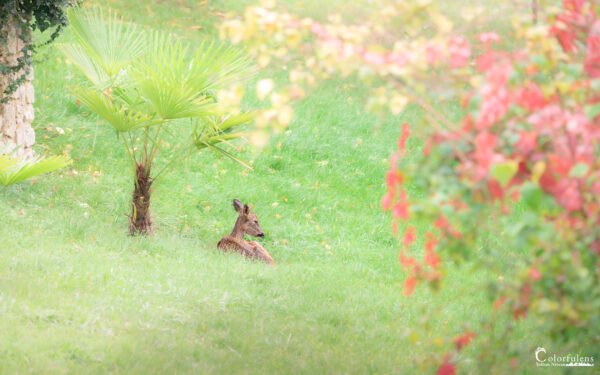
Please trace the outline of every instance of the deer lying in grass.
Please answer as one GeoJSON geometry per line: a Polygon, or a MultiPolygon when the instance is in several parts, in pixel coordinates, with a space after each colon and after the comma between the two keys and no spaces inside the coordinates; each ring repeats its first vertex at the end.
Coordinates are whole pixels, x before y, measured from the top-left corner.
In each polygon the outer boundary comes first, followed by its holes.
{"type": "Polygon", "coordinates": [[[218,249],[226,252],[235,251],[248,258],[259,260],[271,265],[275,263],[267,250],[258,243],[254,241],[247,241],[243,239],[245,234],[256,237],[264,237],[264,234],[258,223],[258,219],[255,213],[251,212],[249,207],[238,200],[234,198],[233,203],[234,209],[239,213],[238,218],[230,235],[222,238],[217,245],[218,249]]]}

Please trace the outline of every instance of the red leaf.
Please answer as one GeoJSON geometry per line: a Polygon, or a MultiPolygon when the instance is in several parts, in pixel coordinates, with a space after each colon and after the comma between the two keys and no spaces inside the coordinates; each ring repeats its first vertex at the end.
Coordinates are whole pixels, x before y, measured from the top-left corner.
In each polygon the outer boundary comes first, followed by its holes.
{"type": "Polygon", "coordinates": [[[537,268],[533,267],[529,270],[529,276],[532,280],[537,281],[541,279],[541,274],[537,268]]]}
{"type": "Polygon", "coordinates": [[[400,151],[404,151],[406,146],[406,143],[410,135],[410,125],[406,123],[404,123],[402,128],[402,132],[399,138],[398,143],[398,150],[400,151]]]}
{"type": "Polygon", "coordinates": [[[476,138],[475,141],[476,150],[479,151],[479,155],[481,155],[481,159],[487,158],[491,158],[491,152],[496,145],[497,139],[496,135],[490,132],[485,131],[479,133],[476,138]]]}
{"type": "Polygon", "coordinates": [[[397,219],[399,218],[405,220],[409,218],[409,205],[406,194],[405,190],[399,190],[397,201],[394,205],[392,211],[393,217],[397,219]]]}
{"type": "Polygon", "coordinates": [[[558,183],[558,188],[554,195],[557,199],[557,202],[564,207],[567,211],[571,212],[580,210],[583,206],[583,201],[579,187],[578,182],[572,179],[563,180],[558,183]]]}
{"type": "Polygon", "coordinates": [[[492,179],[488,181],[488,189],[493,199],[498,199],[498,200],[502,199],[504,195],[504,191],[498,181],[492,179]]]}
{"type": "Polygon", "coordinates": [[[440,215],[436,221],[435,222],[435,227],[441,230],[449,227],[449,223],[447,219],[444,215],[440,215]]]}
{"type": "Polygon", "coordinates": [[[456,337],[453,341],[456,347],[456,350],[459,351],[464,347],[468,345],[475,336],[476,335],[472,332],[468,331],[463,334],[463,335],[456,337]]]}
{"type": "Polygon", "coordinates": [[[591,251],[596,254],[594,255],[600,256],[600,240],[597,240],[593,242],[591,246],[591,251]]]}
{"type": "Polygon", "coordinates": [[[551,28],[551,32],[558,40],[563,50],[568,53],[572,53],[576,51],[575,42],[576,39],[575,32],[569,28],[568,24],[564,20],[565,17],[562,14],[557,17],[557,23],[551,28]]]}
{"type": "Polygon", "coordinates": [[[437,374],[438,375],[454,375],[456,374],[456,370],[455,366],[451,363],[449,362],[449,358],[447,355],[442,364],[438,369],[437,374]]]}
{"type": "Polygon", "coordinates": [[[426,46],[426,51],[427,63],[430,65],[437,65],[441,60],[443,56],[442,53],[443,52],[441,48],[440,47],[436,45],[431,43],[426,46]]]}
{"type": "Polygon", "coordinates": [[[405,281],[404,285],[403,294],[405,296],[410,296],[414,291],[417,284],[417,279],[413,276],[409,276],[405,281]]]}
{"type": "Polygon", "coordinates": [[[572,11],[576,13],[581,13],[585,4],[586,0],[563,0],[563,8],[567,10],[572,11]]]}
{"type": "Polygon", "coordinates": [[[525,156],[529,155],[532,151],[536,149],[537,145],[537,141],[538,135],[537,131],[532,131],[530,132],[524,131],[519,134],[519,139],[515,145],[515,149],[518,154],[525,156]]]}
{"type": "Polygon", "coordinates": [[[573,166],[573,162],[566,158],[555,155],[550,155],[548,159],[548,164],[546,169],[540,178],[539,183],[542,190],[554,197],[557,203],[570,212],[580,210],[583,206],[583,199],[579,187],[578,180],[568,177],[569,172],[573,166]]]}
{"type": "Polygon", "coordinates": [[[370,64],[376,66],[380,66],[385,64],[386,62],[386,57],[382,54],[377,52],[365,51],[362,55],[363,60],[368,64],[370,64]]]}
{"type": "Polygon", "coordinates": [[[503,296],[499,298],[493,303],[493,306],[494,310],[499,310],[503,305],[506,301],[507,298],[503,296]]]}
{"type": "Polygon", "coordinates": [[[388,190],[387,194],[382,198],[382,203],[381,201],[382,209],[385,211],[390,210],[392,206],[392,204],[394,197],[394,191],[392,190],[388,190]]]}
{"type": "Polygon", "coordinates": [[[407,247],[411,245],[416,239],[415,227],[411,226],[409,226],[406,230],[404,235],[403,244],[407,247]]]}
{"type": "MultiPolygon", "coordinates": [[[[461,102],[461,106],[464,108],[468,108],[471,102],[473,95],[470,91],[462,97],[461,102]]],[[[463,121],[463,126],[462,130],[466,131],[470,130],[469,129],[468,125],[470,121],[471,125],[473,122],[472,118],[470,115],[466,115],[463,121]]]]}
{"type": "MultiPolygon", "coordinates": [[[[466,133],[471,132],[474,128],[475,126],[475,122],[472,116],[469,113],[463,120],[461,130],[466,133]]],[[[469,101],[471,100],[471,96],[467,96],[469,97],[464,99],[469,101]]],[[[465,106],[469,105],[467,103],[465,106]]]]}
{"type": "Polygon", "coordinates": [[[584,64],[584,68],[585,72],[593,78],[600,78],[600,20],[595,22],[593,26],[587,41],[587,51],[585,60],[584,64]]]}
{"type": "Polygon", "coordinates": [[[398,235],[398,222],[395,220],[393,220],[391,224],[393,234],[396,236],[398,235]]]}
{"type": "Polygon", "coordinates": [[[489,129],[499,121],[508,111],[511,102],[512,96],[509,91],[507,86],[508,80],[513,70],[513,66],[511,62],[505,60],[501,62],[493,61],[492,66],[488,68],[486,75],[486,80],[480,90],[482,100],[476,125],[478,129],[489,129]]]}
{"type": "Polygon", "coordinates": [[[462,237],[462,233],[460,231],[453,228],[450,232],[450,234],[453,238],[458,239],[462,237]]]}
{"type": "Polygon", "coordinates": [[[403,182],[403,176],[399,171],[393,170],[389,170],[386,176],[386,184],[388,188],[388,189],[393,188],[397,185],[402,184],[403,182]]]}
{"type": "Polygon", "coordinates": [[[407,201],[403,199],[403,201],[398,202],[394,205],[393,210],[393,217],[396,218],[404,219],[405,220],[409,218],[409,206],[407,201]]]}
{"type": "Polygon", "coordinates": [[[476,165],[476,179],[480,180],[486,177],[488,174],[489,169],[495,157],[494,149],[497,142],[497,136],[491,132],[483,131],[478,134],[475,139],[475,146],[474,157],[476,165]]]}
{"type": "Polygon", "coordinates": [[[546,169],[539,179],[539,184],[542,189],[543,190],[548,193],[550,193],[556,189],[557,181],[555,177],[553,175],[550,170],[546,169]]]}
{"type": "Polygon", "coordinates": [[[321,24],[314,22],[311,26],[311,30],[317,37],[321,39],[325,39],[329,38],[329,34],[326,30],[321,24]]]}
{"type": "Polygon", "coordinates": [[[426,235],[425,251],[424,260],[426,264],[435,269],[439,266],[440,260],[439,256],[435,253],[435,249],[438,243],[438,241],[434,234],[429,231],[426,235]]]}
{"type": "Polygon", "coordinates": [[[518,307],[513,310],[513,318],[514,320],[518,320],[521,318],[525,318],[527,314],[527,309],[524,307],[518,307]]]}
{"type": "Polygon", "coordinates": [[[570,53],[576,52],[577,48],[575,44],[577,37],[576,28],[585,24],[585,18],[582,14],[583,8],[587,0],[563,0],[563,12],[556,17],[556,22],[553,26],[550,31],[558,40],[565,52],[570,53]]]}
{"type": "Polygon", "coordinates": [[[476,62],[475,61],[478,72],[484,72],[489,70],[496,62],[497,61],[496,57],[497,57],[495,52],[491,51],[477,57],[476,62]]]}
{"type": "Polygon", "coordinates": [[[496,43],[494,42],[499,42],[501,39],[499,35],[493,32],[486,32],[488,33],[483,33],[479,35],[479,39],[481,43],[485,44],[496,43]]]}
{"type": "Polygon", "coordinates": [[[399,254],[399,261],[402,266],[405,270],[412,268],[416,265],[416,259],[412,257],[405,255],[405,251],[401,251],[399,254]]]}
{"type": "Polygon", "coordinates": [[[518,366],[519,362],[517,358],[516,357],[512,357],[510,360],[510,364],[512,368],[516,370],[517,368],[518,370],[518,366]]]}
{"type": "Polygon", "coordinates": [[[517,92],[516,99],[517,103],[524,108],[530,111],[533,111],[544,107],[547,103],[547,101],[538,85],[534,83],[528,83],[517,92]]]}
{"type": "Polygon", "coordinates": [[[434,251],[438,243],[438,241],[434,234],[430,232],[427,232],[426,235],[426,242],[425,246],[427,251],[434,251]]]}
{"type": "Polygon", "coordinates": [[[449,41],[450,63],[451,68],[460,68],[466,66],[468,63],[471,55],[471,51],[469,43],[464,37],[454,37],[449,41]]]}
{"type": "Polygon", "coordinates": [[[524,284],[521,288],[519,298],[517,305],[513,309],[513,317],[516,321],[517,319],[526,317],[528,311],[532,289],[530,284],[524,284]]]}
{"type": "Polygon", "coordinates": [[[425,254],[424,259],[425,263],[427,264],[434,269],[435,269],[439,266],[440,262],[440,258],[435,252],[431,251],[425,254]]]}

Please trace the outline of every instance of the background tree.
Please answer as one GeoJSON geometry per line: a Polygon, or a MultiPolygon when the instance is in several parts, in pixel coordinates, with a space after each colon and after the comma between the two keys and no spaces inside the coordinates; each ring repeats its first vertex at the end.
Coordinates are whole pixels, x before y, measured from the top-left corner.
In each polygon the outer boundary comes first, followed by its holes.
{"type": "Polygon", "coordinates": [[[37,47],[32,40],[32,31],[37,30],[42,32],[52,30],[50,37],[44,44],[50,43],[57,37],[67,21],[64,10],[75,2],[71,0],[4,0],[0,6],[0,144],[13,144],[18,146],[17,153],[28,156],[32,155],[31,147],[35,144],[35,135],[32,125],[34,114],[33,104],[34,98],[32,57],[37,47]]]}

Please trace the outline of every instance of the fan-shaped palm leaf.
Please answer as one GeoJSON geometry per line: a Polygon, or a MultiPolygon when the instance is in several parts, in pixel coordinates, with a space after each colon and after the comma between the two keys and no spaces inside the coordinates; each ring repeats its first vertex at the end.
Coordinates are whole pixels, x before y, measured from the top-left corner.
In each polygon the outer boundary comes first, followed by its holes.
{"type": "Polygon", "coordinates": [[[234,133],[232,129],[251,122],[255,116],[255,112],[243,112],[235,115],[225,116],[213,116],[207,119],[205,126],[198,131],[194,133],[194,144],[200,149],[211,145],[241,137],[244,133],[240,132],[234,133]]]}
{"type": "Polygon", "coordinates": [[[74,63],[78,68],[88,79],[94,86],[104,89],[109,86],[110,86],[111,82],[110,78],[102,67],[90,57],[80,45],[74,44],[59,44],[58,47],[64,55],[68,58],[70,62],[74,63]]]}
{"type": "Polygon", "coordinates": [[[63,51],[88,77],[95,84],[102,83],[103,73],[111,80],[115,80],[121,70],[128,66],[130,62],[145,53],[147,44],[143,30],[135,24],[125,22],[113,13],[105,14],[102,10],[94,9],[71,9],[68,13],[69,22],[75,38],[75,45],[66,45],[62,47],[63,51]]]}
{"type": "Polygon", "coordinates": [[[64,167],[71,163],[70,159],[64,156],[54,156],[46,158],[41,158],[33,160],[22,160],[6,155],[0,155],[0,184],[5,186],[23,181],[29,178],[53,171],[64,167]]]}
{"type": "Polygon", "coordinates": [[[204,90],[214,90],[222,88],[234,83],[239,82],[251,77],[254,72],[252,64],[246,55],[238,49],[231,46],[227,46],[214,41],[204,41],[199,46],[191,62],[191,74],[194,86],[204,87],[204,90]]]}
{"type": "Polygon", "coordinates": [[[74,90],[75,94],[85,106],[108,122],[119,132],[127,132],[142,126],[152,125],[152,117],[146,114],[136,111],[129,106],[125,106],[117,101],[112,97],[106,94],[92,89],[79,88],[74,90]]]}
{"type": "Polygon", "coordinates": [[[14,167],[18,162],[18,159],[9,157],[10,156],[4,155],[0,155],[0,173],[3,173],[14,167]]]}
{"type": "Polygon", "coordinates": [[[240,159],[233,154],[218,146],[219,143],[226,143],[241,137],[246,133],[242,132],[233,132],[234,128],[244,125],[252,121],[255,116],[255,112],[244,112],[235,115],[219,117],[215,116],[209,118],[205,127],[200,131],[194,133],[194,145],[199,149],[208,148],[221,154],[237,162],[247,168],[252,169],[250,165],[240,159]]]}
{"type": "MultiPolygon", "coordinates": [[[[155,115],[164,120],[183,118],[202,118],[216,113],[214,92],[225,86],[249,77],[252,71],[249,59],[242,53],[232,47],[224,46],[216,42],[202,42],[195,53],[190,53],[188,45],[163,32],[155,32],[144,37],[138,27],[124,22],[113,14],[106,14],[97,10],[70,11],[69,17],[74,33],[76,43],[60,46],[63,52],[86,76],[95,86],[97,90],[102,91],[108,87],[135,90],[141,101],[135,110],[151,117],[155,115]]],[[[86,96],[79,98],[87,104],[95,104],[93,110],[100,109],[105,112],[115,105],[98,95],[94,97],[90,92],[78,91],[86,96]]],[[[130,123],[115,124],[117,117],[123,117],[124,112],[111,116],[102,115],[121,131],[127,131],[136,128],[130,123]]]]}
{"type": "Polygon", "coordinates": [[[248,112],[242,112],[234,115],[224,116],[218,126],[218,129],[222,132],[228,131],[230,129],[238,126],[245,125],[253,121],[256,116],[256,112],[252,111],[248,112]]]}
{"type": "Polygon", "coordinates": [[[194,80],[193,62],[188,59],[188,47],[174,38],[163,33],[157,33],[153,35],[151,47],[148,54],[134,63],[131,70],[134,85],[139,91],[142,98],[148,102],[157,115],[164,119],[171,119],[193,117],[202,117],[210,114],[215,111],[214,99],[209,93],[208,88],[204,81],[194,80]]]}

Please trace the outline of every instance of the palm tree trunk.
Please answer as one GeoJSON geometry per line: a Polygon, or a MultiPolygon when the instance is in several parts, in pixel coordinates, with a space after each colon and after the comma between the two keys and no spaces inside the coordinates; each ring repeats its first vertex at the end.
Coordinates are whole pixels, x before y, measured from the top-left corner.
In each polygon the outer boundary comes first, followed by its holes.
{"type": "MultiPolygon", "coordinates": [[[[33,102],[34,104],[33,69],[31,69],[24,82],[8,99],[7,103],[0,103],[0,150],[17,147],[17,154],[24,156],[32,156],[32,147],[35,142],[35,135],[32,125],[34,115],[33,102]]],[[[17,59],[22,56],[21,49],[31,43],[31,31],[26,26],[21,31],[21,27],[14,17],[9,17],[5,25],[0,25],[1,41],[5,39],[6,43],[0,43],[0,63],[6,66],[18,66],[17,59]]],[[[0,75],[0,89],[3,93],[13,79],[22,75],[22,71],[15,74],[0,75]]]]}
{"type": "Polygon", "coordinates": [[[131,236],[138,235],[146,235],[152,233],[152,224],[150,212],[150,203],[152,179],[150,175],[150,169],[145,167],[142,163],[136,166],[136,177],[132,199],[132,212],[130,218],[129,232],[131,236]]]}

